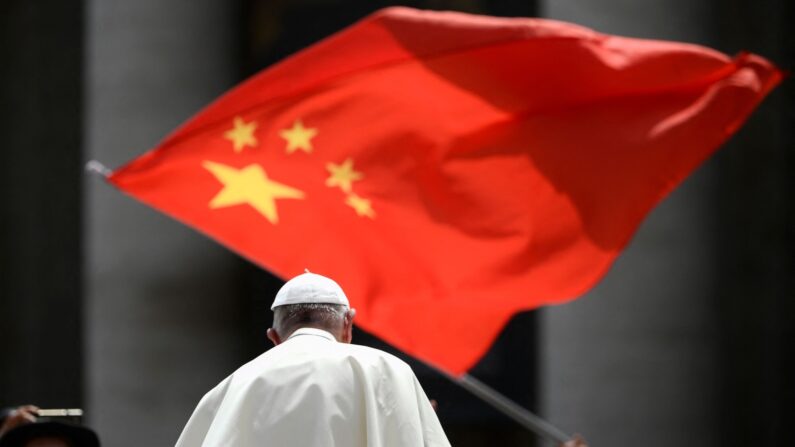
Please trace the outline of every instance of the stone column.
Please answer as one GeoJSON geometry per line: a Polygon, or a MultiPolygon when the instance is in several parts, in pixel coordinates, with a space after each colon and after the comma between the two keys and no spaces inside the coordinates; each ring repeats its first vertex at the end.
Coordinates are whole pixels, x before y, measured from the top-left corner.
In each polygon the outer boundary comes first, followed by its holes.
{"type": "MultiPolygon", "coordinates": [[[[86,204],[85,235],[87,307],[87,411],[89,424],[98,430],[104,445],[123,447],[173,445],[200,396],[240,364],[238,298],[234,295],[238,266],[235,256],[193,230],[137,202],[95,178],[86,180],[84,195],[86,204]]],[[[95,158],[114,168],[152,148],[161,138],[237,81],[237,3],[224,0],[137,1],[97,0],[89,3],[87,22],[87,159],[95,158]]]]}
{"type": "MultiPolygon", "coordinates": [[[[548,418],[566,429],[583,433],[592,445],[618,447],[629,446],[659,447],[692,445],[707,446],[717,445],[718,431],[716,413],[718,368],[716,318],[716,260],[717,246],[714,196],[716,176],[714,162],[708,161],[654,211],[650,215],[627,249],[599,286],[578,301],[543,310],[540,325],[540,392],[543,412],[548,418]]],[[[715,45],[712,2],[687,0],[548,0],[542,3],[542,16],[578,23],[606,33],[636,37],[666,39],[715,45]]]]}

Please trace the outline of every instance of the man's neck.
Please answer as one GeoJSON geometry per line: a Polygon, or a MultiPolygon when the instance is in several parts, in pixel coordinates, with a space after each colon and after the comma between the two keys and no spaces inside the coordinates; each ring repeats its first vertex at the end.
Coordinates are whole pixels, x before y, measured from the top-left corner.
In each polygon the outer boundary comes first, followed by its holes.
{"type": "Polygon", "coordinates": [[[297,329],[291,333],[287,340],[293,339],[294,337],[305,336],[312,336],[321,337],[326,339],[330,341],[339,341],[336,336],[330,332],[326,329],[308,326],[306,326],[297,329]]]}

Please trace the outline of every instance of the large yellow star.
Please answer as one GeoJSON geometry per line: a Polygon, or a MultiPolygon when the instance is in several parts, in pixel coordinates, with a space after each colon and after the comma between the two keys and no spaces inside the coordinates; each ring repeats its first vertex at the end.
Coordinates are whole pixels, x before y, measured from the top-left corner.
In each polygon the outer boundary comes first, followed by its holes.
{"type": "Polygon", "coordinates": [[[354,170],[353,167],[353,160],[349,157],[341,164],[327,163],[326,168],[330,174],[326,181],[326,185],[330,187],[339,186],[343,191],[347,193],[351,192],[353,182],[363,178],[363,174],[354,170]]]}
{"type": "Polygon", "coordinates": [[[355,194],[349,194],[346,200],[346,204],[352,207],[359,216],[364,216],[368,217],[372,219],[375,217],[375,213],[371,205],[371,201],[360,197],[355,194]]]}
{"type": "Polygon", "coordinates": [[[292,128],[280,130],[280,136],[287,141],[287,145],[286,149],[287,153],[292,153],[299,149],[300,149],[307,153],[311,153],[313,149],[311,139],[316,136],[318,132],[316,128],[305,128],[301,120],[297,119],[293,124],[292,128]]]}
{"type": "Polygon", "coordinates": [[[260,213],[273,224],[278,224],[278,216],[275,201],[283,198],[300,199],[304,198],[304,192],[277,182],[270,180],[262,167],[256,164],[252,164],[240,169],[209,161],[205,161],[202,166],[210,171],[225,187],[213,198],[209,204],[210,208],[219,208],[243,204],[248,204],[260,213]]]}
{"type": "Polygon", "coordinates": [[[233,123],[233,128],[224,133],[224,137],[228,139],[233,143],[233,147],[236,153],[242,152],[246,145],[256,148],[257,141],[254,135],[257,125],[256,121],[254,121],[247,123],[240,117],[235,117],[233,123]]]}

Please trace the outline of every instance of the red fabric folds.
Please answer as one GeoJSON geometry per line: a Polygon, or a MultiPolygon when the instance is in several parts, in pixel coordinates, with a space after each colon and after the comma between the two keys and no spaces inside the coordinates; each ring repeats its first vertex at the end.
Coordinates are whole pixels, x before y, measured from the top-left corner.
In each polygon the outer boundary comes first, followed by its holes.
{"type": "Polygon", "coordinates": [[[762,58],[748,53],[733,58],[696,45],[609,36],[567,23],[537,19],[508,19],[390,7],[261,72],[224,95],[149,152],[113,173],[109,180],[121,190],[195,228],[285,279],[308,269],[337,279],[358,311],[357,324],[399,348],[456,375],[467,371],[486,351],[505,323],[517,312],[578,297],[600,280],[651,208],[726,140],[780,80],[781,72],[762,58]]]}

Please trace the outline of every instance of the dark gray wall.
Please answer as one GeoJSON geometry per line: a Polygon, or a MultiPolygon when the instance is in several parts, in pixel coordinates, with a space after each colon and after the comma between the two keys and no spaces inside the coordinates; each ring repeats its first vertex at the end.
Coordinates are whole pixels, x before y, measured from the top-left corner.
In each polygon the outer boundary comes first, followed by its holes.
{"type": "Polygon", "coordinates": [[[80,230],[81,214],[80,197],[83,48],[83,6],[81,1],[44,1],[32,2],[11,0],[0,3],[0,182],[2,201],[0,208],[0,366],[0,405],[22,404],[32,402],[51,407],[82,405],[82,382],[83,362],[81,328],[82,301],[80,294],[80,230]]]}
{"type": "MultiPolygon", "coordinates": [[[[718,321],[721,335],[719,349],[721,369],[719,414],[721,423],[720,437],[722,446],[773,445],[795,445],[795,433],[791,428],[795,415],[795,301],[795,177],[795,134],[795,88],[788,78],[748,122],[745,127],[716,159],[718,170],[718,190],[715,197],[722,230],[719,235],[718,321]]],[[[788,70],[795,68],[795,35],[791,32],[795,19],[795,4],[787,0],[772,0],[761,2],[728,0],[723,2],[717,16],[721,47],[726,51],[750,50],[764,55],[788,70]]]]}

